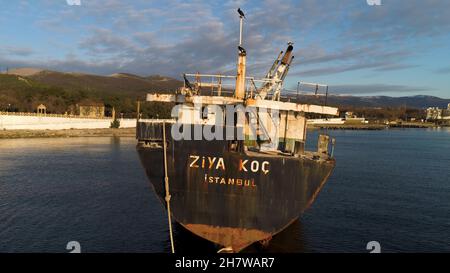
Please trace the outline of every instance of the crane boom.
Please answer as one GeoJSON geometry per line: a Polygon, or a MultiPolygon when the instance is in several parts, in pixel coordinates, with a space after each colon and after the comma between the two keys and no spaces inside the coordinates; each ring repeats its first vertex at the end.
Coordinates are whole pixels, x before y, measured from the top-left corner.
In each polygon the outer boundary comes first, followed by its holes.
{"type": "Polygon", "coordinates": [[[282,51],[280,53],[267,74],[266,78],[271,79],[271,81],[265,83],[260,90],[258,95],[260,99],[265,99],[268,94],[273,90],[273,95],[272,99],[279,99],[280,92],[282,87],[283,81],[287,74],[289,66],[293,58],[292,54],[293,48],[292,43],[288,43],[288,46],[286,52],[281,59],[282,51]]]}

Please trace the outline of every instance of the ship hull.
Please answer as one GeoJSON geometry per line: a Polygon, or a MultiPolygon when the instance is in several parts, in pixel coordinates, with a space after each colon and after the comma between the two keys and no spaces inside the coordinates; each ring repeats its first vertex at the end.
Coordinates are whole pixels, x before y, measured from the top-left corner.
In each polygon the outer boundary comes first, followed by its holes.
{"type": "MultiPolygon", "coordinates": [[[[167,167],[169,182],[171,214],[173,218],[192,233],[224,247],[230,247],[236,252],[255,242],[269,239],[295,221],[312,203],[334,168],[335,163],[333,159],[316,156],[277,156],[261,153],[230,151],[228,141],[190,141],[186,140],[176,141],[169,139],[167,147],[167,167]]],[[[139,141],[137,148],[141,162],[152,185],[159,199],[165,204],[164,167],[164,150],[162,145],[153,145],[145,141],[139,141]]]]}

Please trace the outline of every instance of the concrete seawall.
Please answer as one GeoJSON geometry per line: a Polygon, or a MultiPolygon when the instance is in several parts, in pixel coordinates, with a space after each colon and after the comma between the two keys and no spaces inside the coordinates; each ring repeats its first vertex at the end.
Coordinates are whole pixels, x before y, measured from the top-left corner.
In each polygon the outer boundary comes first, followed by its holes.
{"type": "MultiPolygon", "coordinates": [[[[11,113],[6,114],[0,114],[0,130],[19,130],[23,129],[30,130],[51,130],[74,129],[97,129],[110,128],[112,120],[107,118],[99,119],[75,117],[60,117],[41,115],[15,115],[11,113]]],[[[120,128],[132,128],[136,127],[136,119],[119,119],[120,123],[120,128]]]]}

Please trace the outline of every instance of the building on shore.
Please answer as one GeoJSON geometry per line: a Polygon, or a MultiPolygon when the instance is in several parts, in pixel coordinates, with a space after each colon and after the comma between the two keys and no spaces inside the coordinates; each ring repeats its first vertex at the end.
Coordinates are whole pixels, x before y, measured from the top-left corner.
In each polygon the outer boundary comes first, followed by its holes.
{"type": "Polygon", "coordinates": [[[351,124],[353,125],[364,124],[368,124],[368,120],[367,120],[363,117],[358,117],[357,115],[350,111],[349,111],[345,113],[344,118],[328,118],[312,119],[308,119],[306,124],[319,126],[322,125],[341,125],[345,124],[347,125],[351,124]]]}
{"type": "Polygon", "coordinates": [[[88,103],[90,104],[85,104],[79,105],[79,114],[81,117],[98,118],[104,118],[105,116],[105,107],[103,104],[99,103],[88,103]]]}
{"type": "Polygon", "coordinates": [[[426,119],[429,121],[435,121],[446,120],[450,120],[450,102],[447,107],[447,109],[441,109],[437,107],[431,107],[427,108],[427,112],[426,119]]]}
{"type": "Polygon", "coordinates": [[[46,108],[47,109],[45,105],[43,104],[39,104],[37,107],[37,113],[40,114],[44,114],[45,116],[46,112],[46,108]]]}
{"type": "Polygon", "coordinates": [[[307,122],[308,125],[316,126],[323,125],[341,125],[345,123],[345,119],[341,118],[331,118],[325,119],[308,119],[307,122]]]}
{"type": "Polygon", "coordinates": [[[369,122],[363,117],[358,117],[357,115],[350,111],[347,111],[345,114],[345,123],[348,124],[366,124],[369,122]]]}

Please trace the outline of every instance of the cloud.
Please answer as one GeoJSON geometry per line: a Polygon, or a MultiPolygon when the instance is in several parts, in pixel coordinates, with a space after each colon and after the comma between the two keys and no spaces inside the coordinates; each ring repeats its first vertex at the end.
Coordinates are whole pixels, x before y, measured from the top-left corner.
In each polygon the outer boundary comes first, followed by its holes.
{"type": "Polygon", "coordinates": [[[0,54],[18,57],[26,57],[31,55],[35,53],[34,52],[33,49],[26,47],[16,47],[6,46],[8,47],[0,48],[0,54]]]}
{"type": "Polygon", "coordinates": [[[294,75],[303,76],[320,76],[325,75],[336,74],[351,71],[365,69],[374,68],[378,68],[389,65],[390,64],[389,62],[381,61],[382,62],[361,63],[346,65],[340,65],[328,67],[319,68],[296,72],[294,75]]]}
{"type": "MultiPolygon", "coordinates": [[[[364,1],[309,0],[280,2],[271,0],[255,3],[243,1],[226,1],[222,3],[196,0],[189,3],[173,0],[155,3],[143,0],[130,1],[116,0],[105,1],[91,0],[82,2],[82,6],[74,7],[66,5],[56,6],[53,1],[47,1],[47,6],[35,23],[46,30],[49,36],[56,32],[69,31],[68,36],[75,41],[75,46],[68,51],[77,52],[79,58],[49,58],[35,59],[28,61],[38,66],[62,68],[66,71],[70,68],[84,69],[88,72],[107,74],[111,72],[129,72],[143,75],[158,74],[177,76],[184,72],[234,73],[237,50],[238,24],[236,8],[240,7],[246,12],[244,44],[248,53],[248,73],[260,76],[265,74],[280,50],[285,49],[287,41],[294,41],[294,63],[289,76],[320,76],[369,69],[375,72],[381,72],[417,67],[408,59],[427,51],[414,48],[421,37],[437,37],[448,35],[450,28],[450,18],[446,11],[450,9],[450,1],[422,0],[399,1],[383,0],[383,6],[375,7],[366,5],[364,1]],[[75,31],[84,35],[75,35],[75,31]]],[[[18,54],[7,54],[10,63],[23,64],[22,60],[13,58],[18,54]]]]}
{"type": "Polygon", "coordinates": [[[326,75],[337,74],[346,72],[359,70],[370,69],[375,72],[382,72],[407,69],[413,68],[418,66],[417,65],[403,64],[398,64],[394,61],[385,58],[381,58],[380,57],[381,61],[371,60],[365,61],[356,61],[355,63],[335,65],[331,66],[316,68],[307,70],[301,69],[302,70],[297,70],[290,75],[301,76],[321,76],[326,75]]]}
{"type": "Polygon", "coordinates": [[[307,56],[300,60],[300,68],[294,67],[290,75],[301,76],[319,76],[337,74],[352,71],[370,69],[375,72],[381,72],[413,68],[417,66],[413,64],[406,64],[402,62],[409,57],[414,55],[413,51],[404,49],[388,49],[376,47],[358,46],[354,47],[340,48],[333,51],[329,52],[321,48],[306,48],[300,51],[307,56]]]}
{"type": "Polygon", "coordinates": [[[63,59],[51,59],[44,62],[27,59],[21,59],[21,60],[5,58],[0,55],[0,71],[3,71],[7,68],[11,69],[14,68],[30,67],[37,68],[52,70],[64,72],[81,72],[99,74],[111,74],[117,72],[117,65],[118,64],[104,61],[96,63],[88,62],[73,58],[69,56],[63,59]]]}
{"type": "Polygon", "coordinates": [[[408,69],[420,67],[420,65],[410,64],[389,64],[387,65],[377,68],[373,70],[377,72],[382,72],[391,71],[408,69]]]}
{"type": "Polygon", "coordinates": [[[80,6],[81,4],[81,0],[66,0],[67,4],[72,6],[75,5],[80,6]]]}
{"type": "Polygon", "coordinates": [[[90,35],[84,39],[79,43],[79,48],[87,52],[93,56],[104,55],[115,55],[121,52],[125,52],[133,49],[134,46],[127,38],[114,34],[112,30],[101,28],[93,28],[90,35]]]}
{"type": "Polygon", "coordinates": [[[436,70],[434,72],[438,74],[450,74],[450,66],[448,67],[443,67],[436,70]]]}
{"type": "MultiPolygon", "coordinates": [[[[234,72],[237,55],[238,22],[235,8],[224,12],[227,14],[231,13],[228,19],[223,20],[218,13],[216,16],[209,5],[175,3],[164,20],[172,23],[151,31],[136,31],[126,35],[104,28],[95,27],[91,29],[78,45],[81,50],[91,57],[108,63],[119,64],[120,69],[124,69],[128,72],[146,75],[151,74],[162,74],[172,76],[178,76],[184,72],[221,73],[234,72]],[[166,38],[169,32],[181,33],[176,39],[166,38]],[[190,22],[184,22],[187,17],[190,22]]],[[[258,31],[253,31],[257,26],[250,26],[246,27],[245,46],[251,57],[248,58],[249,72],[261,72],[263,66],[265,71],[276,56],[278,50],[285,46],[285,41],[281,42],[281,37],[277,35],[263,35],[258,31]],[[278,48],[273,48],[272,43],[278,43],[278,48]]],[[[165,16],[166,11],[162,11],[161,16],[165,16]]]]}
{"type": "Polygon", "coordinates": [[[325,63],[336,61],[341,61],[363,57],[371,55],[375,48],[367,47],[357,47],[347,48],[336,50],[331,52],[327,52],[325,48],[319,47],[310,47],[308,48],[300,49],[300,61],[303,65],[307,65],[325,63]]]}
{"type": "Polygon", "coordinates": [[[434,37],[448,34],[450,30],[450,19],[446,11],[450,10],[450,1],[428,0],[411,0],[405,1],[387,0],[383,0],[383,5],[375,7],[368,6],[364,8],[356,9],[349,13],[349,29],[345,35],[374,40],[394,41],[405,40],[413,40],[422,37],[434,37]]]}
{"type": "Polygon", "coordinates": [[[402,85],[375,84],[365,84],[355,85],[350,84],[346,85],[336,85],[330,86],[330,92],[338,94],[365,94],[388,93],[402,93],[423,92],[428,92],[433,90],[433,88],[427,87],[418,87],[402,85]]]}

